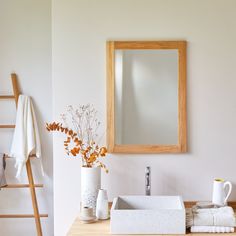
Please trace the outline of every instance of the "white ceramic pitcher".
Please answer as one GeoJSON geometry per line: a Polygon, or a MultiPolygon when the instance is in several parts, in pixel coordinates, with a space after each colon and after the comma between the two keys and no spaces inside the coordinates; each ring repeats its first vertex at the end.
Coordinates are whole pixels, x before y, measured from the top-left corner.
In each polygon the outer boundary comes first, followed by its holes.
{"type": "Polygon", "coordinates": [[[225,180],[220,178],[215,178],[217,179],[214,179],[213,187],[212,202],[215,205],[219,206],[223,206],[227,205],[227,201],[230,195],[232,190],[232,186],[231,182],[225,180]],[[227,185],[229,187],[228,191],[226,194],[226,189],[227,185]]]}

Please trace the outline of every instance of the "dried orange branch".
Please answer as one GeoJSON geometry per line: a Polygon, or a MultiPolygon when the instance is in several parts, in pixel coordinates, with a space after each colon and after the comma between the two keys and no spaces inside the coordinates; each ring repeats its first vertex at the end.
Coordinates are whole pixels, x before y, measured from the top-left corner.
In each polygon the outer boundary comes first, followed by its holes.
{"type": "Polygon", "coordinates": [[[60,123],[52,122],[54,123],[46,123],[46,128],[49,132],[53,132],[54,131],[64,133],[67,137],[65,141],[64,139],[64,148],[68,156],[69,155],[76,156],[80,154],[82,157],[85,164],[86,162],[86,167],[91,167],[96,164],[102,168],[107,172],[108,172],[107,168],[106,167],[102,162],[97,159],[100,157],[105,157],[107,153],[107,151],[106,147],[101,147],[100,149],[98,145],[95,146],[95,142],[93,142],[89,145],[84,145],[82,141],[78,138],[77,133],[72,130],[65,127],[60,123]]]}

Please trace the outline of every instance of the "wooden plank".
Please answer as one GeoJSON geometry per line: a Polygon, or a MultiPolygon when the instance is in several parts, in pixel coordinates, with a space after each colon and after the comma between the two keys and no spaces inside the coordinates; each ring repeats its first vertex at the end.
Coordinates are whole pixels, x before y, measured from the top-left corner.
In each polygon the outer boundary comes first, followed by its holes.
{"type": "Polygon", "coordinates": [[[14,95],[0,95],[0,99],[14,99],[15,98],[14,95]]]}
{"type": "Polygon", "coordinates": [[[96,223],[90,224],[84,224],[77,218],[70,229],[67,235],[68,236],[76,235],[83,236],[94,236],[92,235],[100,236],[111,235],[110,232],[110,220],[98,221],[96,223]]]}
{"type": "Polygon", "coordinates": [[[7,128],[5,129],[10,128],[15,128],[15,125],[0,125],[0,128],[7,128]]]}
{"type": "Polygon", "coordinates": [[[18,87],[17,78],[16,74],[14,73],[12,73],[11,76],[12,84],[13,88],[13,92],[15,100],[16,107],[17,107],[18,99],[18,98],[20,94],[18,87]]]}
{"type": "MultiPolygon", "coordinates": [[[[13,159],[14,158],[10,156],[6,154],[5,153],[5,158],[9,159],[13,159]]],[[[32,158],[36,157],[36,155],[31,155],[28,157],[32,158]]]]}
{"type": "Polygon", "coordinates": [[[181,151],[181,146],[179,145],[123,145],[125,144],[119,145],[115,144],[112,150],[113,150],[113,153],[130,153],[130,154],[134,153],[138,154],[151,153],[155,154],[156,153],[180,153],[181,151]]]}
{"type": "Polygon", "coordinates": [[[178,82],[178,130],[178,141],[180,148],[181,152],[187,152],[187,124],[186,97],[187,90],[186,83],[186,73],[187,67],[186,62],[187,64],[186,55],[186,47],[187,43],[183,40],[181,44],[180,44],[178,49],[179,53],[179,57],[178,82]]]}
{"type": "Polygon", "coordinates": [[[39,212],[38,207],[36,195],[35,191],[34,184],[33,176],[31,166],[30,159],[29,157],[26,163],[26,166],[27,174],[29,182],[30,190],[32,201],[33,208],[34,212],[34,216],[36,225],[37,233],[38,236],[42,236],[42,229],[41,225],[39,212]]]}
{"type": "MultiPolygon", "coordinates": [[[[102,236],[108,235],[106,236],[111,235],[110,232],[110,220],[99,220],[94,223],[90,224],[86,224],[80,221],[79,218],[76,218],[72,225],[67,234],[67,236],[76,236],[74,235],[81,236],[99,236],[104,235],[102,236]]],[[[207,236],[210,234],[204,233],[190,233],[188,229],[186,232],[186,235],[192,235],[207,236]]],[[[197,202],[185,202],[185,204],[189,206],[197,202]]],[[[231,236],[236,235],[236,232],[232,233],[227,233],[223,235],[229,235],[231,236]]],[[[209,235],[219,235],[219,233],[212,233],[209,235]]],[[[126,234],[122,235],[125,236],[129,236],[126,234]]],[[[171,236],[169,235],[164,235],[167,236],[171,236]]],[[[236,203],[235,201],[234,204],[236,203]]],[[[151,236],[153,235],[148,235],[151,236]]]]}
{"type": "Polygon", "coordinates": [[[182,45],[182,44],[186,42],[187,41],[110,41],[115,43],[114,44],[115,49],[137,49],[179,49],[182,45]]]}
{"type": "MultiPolygon", "coordinates": [[[[34,215],[32,214],[2,214],[1,213],[0,218],[34,218],[34,215]]],[[[40,217],[48,217],[48,214],[40,214],[40,217]]]]}
{"type": "MultiPolygon", "coordinates": [[[[29,184],[9,184],[7,185],[0,188],[29,188],[29,184]]],[[[34,187],[37,188],[42,188],[43,186],[43,184],[34,184],[34,187]]]]}
{"type": "MultiPolygon", "coordinates": [[[[67,236],[100,236],[111,235],[110,230],[110,220],[100,220],[94,223],[90,224],[85,224],[83,223],[77,218],[75,221],[67,234],[67,236]]],[[[186,230],[186,234],[183,235],[190,235],[209,236],[209,234],[210,233],[190,233],[190,231],[188,230],[186,230]]],[[[236,235],[236,232],[232,233],[225,233],[223,234],[229,236],[236,235]]],[[[219,235],[219,233],[211,233],[210,235],[219,235]]],[[[165,236],[173,236],[173,234],[169,235],[171,234],[165,234],[165,236]]],[[[131,235],[124,234],[121,236],[129,236],[131,235]]],[[[153,234],[149,235],[150,236],[154,236],[153,234]]],[[[155,234],[155,236],[158,236],[158,234],[155,234]]],[[[139,235],[141,234],[137,234],[135,235],[139,235]]]]}
{"type": "Polygon", "coordinates": [[[115,74],[114,67],[114,42],[107,42],[107,95],[106,93],[107,101],[107,146],[108,152],[112,152],[114,151],[115,141],[115,120],[114,122],[115,116],[114,110],[115,108],[115,79],[114,72],[115,74]]]}

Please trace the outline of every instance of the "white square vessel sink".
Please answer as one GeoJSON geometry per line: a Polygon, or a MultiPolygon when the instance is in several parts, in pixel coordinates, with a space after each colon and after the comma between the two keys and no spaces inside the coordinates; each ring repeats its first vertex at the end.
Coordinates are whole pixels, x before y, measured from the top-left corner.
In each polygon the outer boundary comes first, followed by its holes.
{"type": "Polygon", "coordinates": [[[119,196],[113,200],[111,211],[111,215],[110,228],[112,234],[185,234],[186,230],[185,209],[183,202],[182,197],[178,196],[119,196]]]}

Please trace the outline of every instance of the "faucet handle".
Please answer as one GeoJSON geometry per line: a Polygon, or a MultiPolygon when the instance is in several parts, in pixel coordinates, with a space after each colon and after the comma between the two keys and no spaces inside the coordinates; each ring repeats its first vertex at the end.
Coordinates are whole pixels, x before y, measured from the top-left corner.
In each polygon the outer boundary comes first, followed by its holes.
{"type": "Polygon", "coordinates": [[[150,181],[151,175],[151,169],[148,165],[148,167],[146,167],[145,172],[145,190],[147,196],[148,194],[148,197],[151,193],[151,185],[150,181]]]}
{"type": "Polygon", "coordinates": [[[150,166],[147,166],[145,170],[145,173],[150,175],[151,170],[150,166]]]}

